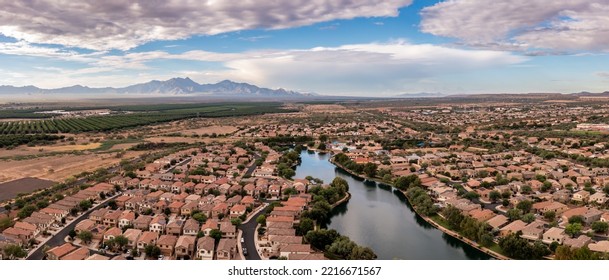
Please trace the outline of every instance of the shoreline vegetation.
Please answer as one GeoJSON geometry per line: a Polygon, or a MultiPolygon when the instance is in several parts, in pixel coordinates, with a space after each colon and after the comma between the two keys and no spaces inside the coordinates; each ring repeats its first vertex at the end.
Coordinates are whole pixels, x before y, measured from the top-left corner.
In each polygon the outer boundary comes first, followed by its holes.
{"type": "MultiPolygon", "coordinates": [[[[347,236],[339,233],[335,230],[325,228],[326,223],[329,221],[332,211],[337,207],[347,202],[351,197],[349,190],[349,186],[347,181],[339,177],[334,178],[327,187],[322,187],[323,182],[319,179],[307,176],[307,180],[317,183],[310,187],[307,192],[312,195],[312,199],[309,203],[309,209],[302,212],[296,231],[315,249],[322,252],[326,258],[334,260],[372,260],[378,258],[371,248],[359,245],[353,241],[347,236]]],[[[300,152],[302,148],[286,152],[282,157],[285,168],[293,172],[281,172],[284,178],[291,180],[291,177],[295,175],[293,168],[301,163],[300,152]]]]}
{"type": "Polygon", "coordinates": [[[329,187],[313,186],[308,192],[313,195],[309,210],[304,211],[301,215],[301,218],[297,230],[312,247],[322,252],[327,259],[342,260],[370,260],[375,259],[378,257],[371,248],[359,245],[353,241],[347,236],[339,233],[335,230],[325,228],[325,224],[329,221],[332,211],[337,207],[350,199],[351,195],[348,191],[349,187],[347,181],[337,176],[329,185],[329,187]]]}
{"type": "MultiPolygon", "coordinates": [[[[472,240],[453,230],[448,228],[449,226],[448,221],[438,213],[429,216],[424,214],[413,202],[413,192],[409,196],[409,191],[402,190],[394,185],[394,183],[389,183],[375,178],[371,178],[365,175],[357,173],[348,169],[335,159],[336,154],[332,153],[332,155],[329,161],[339,168],[355,177],[364,180],[368,180],[387,185],[400,191],[406,198],[412,207],[415,213],[424,220],[431,225],[446,234],[451,236],[480,251],[494,258],[501,260],[509,260],[510,258],[497,251],[502,251],[497,243],[492,242],[492,245],[486,247],[472,240]]],[[[414,187],[421,190],[419,187],[414,187]]]]}

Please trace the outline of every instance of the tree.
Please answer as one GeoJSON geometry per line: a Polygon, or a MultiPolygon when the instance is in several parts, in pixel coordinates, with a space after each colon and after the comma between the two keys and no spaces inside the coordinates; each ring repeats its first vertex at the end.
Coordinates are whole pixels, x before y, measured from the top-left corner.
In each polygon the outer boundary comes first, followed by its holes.
{"type": "Polygon", "coordinates": [[[207,219],[207,216],[203,213],[199,212],[192,215],[192,218],[199,222],[200,223],[205,223],[207,219]]]}
{"type": "Polygon", "coordinates": [[[480,195],[477,193],[473,191],[471,191],[466,193],[462,196],[465,198],[471,200],[478,198],[480,195]]]}
{"type": "Polygon", "coordinates": [[[171,210],[169,208],[165,208],[163,212],[166,216],[169,216],[171,214],[171,210]]]}
{"type": "Polygon", "coordinates": [[[320,143],[318,147],[318,151],[319,150],[323,151],[327,149],[326,144],[324,143],[320,143]]]}
{"type": "Polygon", "coordinates": [[[212,229],[210,232],[209,236],[215,239],[216,243],[217,242],[222,238],[222,232],[218,229],[212,229]]]}
{"type": "Polygon", "coordinates": [[[117,204],[115,200],[111,200],[108,202],[108,206],[113,210],[116,210],[118,208],[117,204]]]}
{"type": "Polygon", "coordinates": [[[558,260],[599,260],[603,258],[597,253],[593,252],[586,246],[579,248],[572,248],[568,246],[562,245],[556,247],[555,254],[555,259],[558,260]]]}
{"type": "Polygon", "coordinates": [[[451,205],[447,207],[442,211],[443,216],[446,218],[450,228],[454,230],[459,231],[461,228],[461,224],[463,220],[465,217],[461,213],[459,209],[451,205]]]}
{"type": "Polygon", "coordinates": [[[161,251],[159,247],[155,245],[150,244],[146,246],[144,250],[147,257],[150,258],[157,259],[161,253],[161,251]]]}
{"type": "Polygon", "coordinates": [[[262,226],[265,226],[266,224],[266,217],[265,215],[261,215],[256,218],[256,222],[262,226]]]}
{"type": "Polygon", "coordinates": [[[241,225],[242,221],[240,218],[235,218],[231,219],[231,224],[235,226],[237,226],[241,225]]]}
{"type": "Polygon", "coordinates": [[[4,231],[5,229],[10,227],[13,226],[14,222],[9,218],[8,217],[4,218],[1,218],[0,221],[0,232],[4,231]]]}
{"type": "Polygon", "coordinates": [[[283,194],[287,196],[298,194],[298,191],[293,187],[289,187],[291,188],[286,188],[283,190],[283,194]]]}
{"type": "Polygon", "coordinates": [[[305,240],[313,247],[323,251],[326,250],[326,246],[330,245],[341,235],[335,230],[319,229],[321,230],[312,230],[306,233],[305,240]]]}
{"type": "Polygon", "coordinates": [[[33,205],[29,204],[20,209],[18,216],[21,219],[27,218],[27,217],[31,216],[31,214],[37,210],[37,207],[33,205]]]}
{"type": "Polygon", "coordinates": [[[299,235],[305,235],[310,231],[314,229],[314,222],[312,219],[308,218],[301,218],[297,228],[296,228],[298,236],[299,235]]]}
{"type": "Polygon", "coordinates": [[[580,233],[582,229],[582,225],[579,223],[569,223],[565,228],[565,233],[569,234],[572,237],[574,237],[580,233]]]}
{"type": "Polygon", "coordinates": [[[500,199],[501,199],[501,193],[499,191],[495,190],[494,190],[489,193],[489,198],[493,203],[500,199]]]}
{"type": "Polygon", "coordinates": [[[373,260],[377,258],[377,255],[373,252],[371,248],[367,247],[357,246],[355,246],[352,250],[350,255],[349,255],[348,259],[353,260],[373,260]]]}
{"type": "Polygon", "coordinates": [[[609,224],[605,222],[600,221],[596,221],[591,224],[592,231],[593,230],[598,233],[603,233],[608,231],[609,229],[609,224]]]}
{"type": "Polygon", "coordinates": [[[79,207],[81,211],[85,211],[92,207],[92,202],[89,200],[83,200],[79,203],[79,207]]]}
{"type": "Polygon", "coordinates": [[[40,201],[36,203],[36,207],[39,209],[47,208],[46,207],[50,204],[46,201],[40,201]]]}
{"type": "Polygon", "coordinates": [[[326,252],[338,259],[347,259],[351,254],[353,250],[357,245],[348,238],[349,237],[343,236],[338,237],[330,246],[329,245],[326,252]]]}
{"type": "Polygon", "coordinates": [[[363,171],[368,177],[372,178],[376,176],[376,173],[378,168],[377,164],[368,162],[364,166],[363,171]]]}
{"type": "Polygon", "coordinates": [[[535,221],[535,215],[531,213],[526,213],[528,214],[523,215],[521,219],[523,219],[521,220],[527,223],[530,223],[534,221],[535,221]]]}
{"type": "Polygon", "coordinates": [[[93,236],[91,232],[89,231],[82,231],[78,234],[78,238],[82,240],[85,244],[87,244],[91,241],[93,236]]]}
{"type": "Polygon", "coordinates": [[[583,225],[585,222],[585,218],[583,216],[579,215],[574,215],[568,219],[568,222],[573,224],[574,223],[580,223],[578,224],[583,225]]]}
{"type": "Polygon", "coordinates": [[[69,231],[68,235],[72,241],[77,235],[77,234],[74,229],[73,229],[69,231]]]}
{"type": "Polygon", "coordinates": [[[532,207],[532,201],[528,200],[522,200],[524,201],[520,201],[515,207],[523,211],[523,213],[528,213],[531,211],[532,207]]]}
{"type": "Polygon", "coordinates": [[[498,244],[503,251],[506,256],[516,259],[524,259],[528,260],[539,259],[551,253],[547,246],[542,243],[537,241],[532,244],[527,241],[527,240],[520,238],[521,231],[517,233],[513,233],[507,236],[500,239],[498,244]]]}
{"type": "Polygon", "coordinates": [[[489,247],[493,245],[493,237],[491,234],[487,233],[481,235],[479,243],[483,246],[485,247],[489,247]]]}
{"type": "Polygon", "coordinates": [[[113,240],[116,245],[117,245],[119,250],[122,250],[129,242],[128,238],[123,235],[117,235],[113,240]]]}
{"type": "Polygon", "coordinates": [[[16,259],[23,258],[27,256],[27,252],[20,246],[16,244],[10,244],[6,246],[3,249],[4,254],[10,259],[16,259]]]}
{"type": "Polygon", "coordinates": [[[514,208],[509,210],[508,210],[506,214],[507,214],[508,218],[512,221],[514,221],[518,220],[522,218],[522,210],[514,208]]]}
{"type": "Polygon", "coordinates": [[[257,229],[258,235],[263,236],[266,230],[264,227],[260,227],[257,229]]]}
{"type": "Polygon", "coordinates": [[[421,183],[419,178],[417,175],[413,174],[414,175],[405,176],[401,176],[395,179],[394,182],[394,186],[399,189],[404,191],[408,189],[409,187],[420,186],[421,183]]]}

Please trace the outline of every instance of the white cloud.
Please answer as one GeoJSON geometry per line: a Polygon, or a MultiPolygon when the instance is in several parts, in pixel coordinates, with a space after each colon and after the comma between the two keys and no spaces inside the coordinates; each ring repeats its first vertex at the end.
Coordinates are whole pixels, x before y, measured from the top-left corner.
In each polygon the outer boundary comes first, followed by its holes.
{"type": "Polygon", "coordinates": [[[36,46],[28,43],[24,41],[19,41],[17,42],[0,42],[0,53],[4,54],[25,56],[42,57],[52,58],[65,60],[76,61],[90,61],[86,56],[73,51],[65,50],[58,48],[36,46]]]}
{"type": "Polygon", "coordinates": [[[476,0],[452,0],[438,3],[422,10],[421,31],[440,36],[459,38],[471,46],[502,49],[518,49],[522,50],[539,49],[545,49],[563,51],[579,51],[583,50],[598,51],[609,51],[609,3],[605,1],[573,0],[522,0],[498,1],[476,0]]]}
{"type": "Polygon", "coordinates": [[[525,62],[528,58],[501,51],[477,50],[468,50],[425,44],[411,44],[404,41],[392,41],[394,42],[345,45],[337,47],[319,47],[308,49],[278,50],[261,50],[238,53],[220,53],[198,50],[175,54],[159,51],[100,56],[83,68],[76,70],[65,70],[60,72],[65,78],[60,81],[54,80],[51,75],[38,76],[36,80],[43,86],[66,86],[75,83],[92,86],[123,86],[137,82],[145,82],[149,79],[164,79],[176,76],[189,76],[199,82],[215,82],[225,79],[248,82],[267,87],[281,87],[304,91],[312,91],[324,94],[364,94],[369,95],[373,92],[399,93],[409,88],[412,84],[430,80],[442,75],[515,65],[525,62]],[[150,64],[160,60],[176,60],[214,62],[222,65],[224,69],[181,69],[174,72],[170,70],[154,69],[150,64]],[[136,72],[143,75],[136,77],[132,74],[120,77],[112,71],[136,72]],[[93,79],[90,73],[97,73],[93,79]],[[111,81],[112,84],[99,83],[111,81]]]}
{"type": "Polygon", "coordinates": [[[609,72],[597,72],[596,75],[601,78],[605,80],[609,80],[609,72]]]}
{"type": "Polygon", "coordinates": [[[64,0],[17,1],[7,0],[0,0],[0,34],[31,43],[57,44],[70,47],[78,47],[95,50],[107,50],[114,49],[127,50],[150,41],[183,39],[195,35],[211,35],[234,31],[253,29],[280,29],[308,25],[338,19],[349,19],[357,17],[378,17],[397,16],[399,7],[410,5],[411,0],[384,1],[380,0],[301,0],[267,1],[246,0],[238,1],[200,1],[178,0],[159,1],[139,0],[134,1],[112,0],[103,1],[93,0],[78,1],[64,0]]]}
{"type": "Polygon", "coordinates": [[[225,61],[225,65],[229,68],[226,75],[242,80],[278,87],[287,87],[327,93],[369,94],[378,91],[399,93],[415,81],[440,75],[516,64],[526,61],[526,58],[499,51],[465,50],[425,44],[421,45],[410,44],[402,41],[383,44],[378,43],[349,45],[332,48],[321,47],[305,50],[279,51],[258,55],[249,55],[225,61]]]}

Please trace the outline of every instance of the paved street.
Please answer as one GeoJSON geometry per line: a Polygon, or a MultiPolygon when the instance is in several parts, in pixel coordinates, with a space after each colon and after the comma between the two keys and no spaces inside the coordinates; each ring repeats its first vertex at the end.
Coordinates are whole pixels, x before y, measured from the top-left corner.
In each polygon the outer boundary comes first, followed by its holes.
{"type": "Polygon", "coordinates": [[[241,224],[240,228],[242,231],[245,244],[243,245],[247,248],[248,254],[245,258],[247,260],[259,260],[261,259],[256,249],[254,241],[256,228],[257,225],[256,218],[265,213],[269,206],[265,206],[267,207],[260,209],[248,222],[241,224]]]}
{"type": "Polygon", "coordinates": [[[119,193],[108,199],[103,203],[90,209],[67,225],[61,230],[53,236],[45,243],[40,244],[26,259],[31,260],[42,260],[44,257],[43,249],[45,245],[50,247],[54,247],[63,244],[66,237],[70,231],[74,229],[77,223],[87,218],[91,212],[98,209],[106,206],[111,199],[115,198],[121,194],[119,193]]]}
{"type": "Polygon", "coordinates": [[[257,166],[256,163],[256,159],[257,161],[260,157],[261,156],[256,153],[254,153],[254,160],[253,160],[251,165],[248,168],[244,176],[245,177],[251,176],[252,174],[255,170],[257,166]]]}

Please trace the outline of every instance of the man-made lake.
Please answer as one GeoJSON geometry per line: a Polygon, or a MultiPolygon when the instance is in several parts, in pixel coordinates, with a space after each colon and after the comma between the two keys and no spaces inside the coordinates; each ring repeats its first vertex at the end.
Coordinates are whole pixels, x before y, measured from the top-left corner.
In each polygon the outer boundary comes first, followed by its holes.
{"type": "Polygon", "coordinates": [[[489,256],[451,236],[435,228],[418,216],[413,210],[402,193],[387,185],[358,179],[329,162],[330,154],[321,155],[304,150],[301,154],[302,162],[296,169],[296,178],[303,178],[310,176],[322,179],[325,183],[329,183],[337,176],[345,179],[349,184],[349,191],[352,196],[349,201],[334,209],[328,228],[335,229],[340,233],[349,237],[358,244],[371,247],[380,259],[418,259],[422,260],[475,259],[489,259],[489,256]]]}

